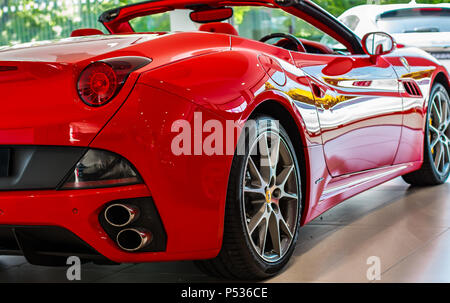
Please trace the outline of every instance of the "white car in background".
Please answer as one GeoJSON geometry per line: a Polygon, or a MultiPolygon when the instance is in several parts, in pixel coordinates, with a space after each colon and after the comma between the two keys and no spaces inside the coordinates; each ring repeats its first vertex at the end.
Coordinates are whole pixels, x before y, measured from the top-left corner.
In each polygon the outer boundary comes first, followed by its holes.
{"type": "Polygon", "coordinates": [[[430,53],[439,60],[450,70],[450,3],[432,4],[418,4],[413,1],[408,4],[376,5],[362,5],[351,8],[342,14],[338,19],[355,32],[359,37],[363,37],[366,33],[378,31],[386,32],[392,35],[399,46],[411,47],[411,46],[420,48],[430,53]]]}

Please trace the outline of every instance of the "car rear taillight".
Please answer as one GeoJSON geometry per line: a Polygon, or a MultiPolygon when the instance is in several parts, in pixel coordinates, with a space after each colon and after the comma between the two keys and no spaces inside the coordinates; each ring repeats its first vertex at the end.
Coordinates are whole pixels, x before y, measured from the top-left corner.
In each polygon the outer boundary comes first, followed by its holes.
{"type": "Polygon", "coordinates": [[[83,102],[90,106],[96,107],[105,105],[113,99],[119,92],[125,83],[130,73],[149,64],[153,60],[143,57],[118,57],[116,58],[106,59],[92,63],[85,68],[81,73],[78,80],[77,87],[79,95],[83,102]]]}

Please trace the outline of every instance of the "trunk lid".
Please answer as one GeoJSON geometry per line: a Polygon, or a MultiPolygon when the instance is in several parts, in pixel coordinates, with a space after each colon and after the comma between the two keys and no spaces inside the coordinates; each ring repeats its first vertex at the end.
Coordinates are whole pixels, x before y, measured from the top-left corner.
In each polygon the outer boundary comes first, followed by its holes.
{"type": "Polygon", "coordinates": [[[108,104],[100,107],[91,107],[83,103],[78,95],[76,84],[81,71],[91,62],[107,58],[126,56],[142,56],[147,57],[150,53],[152,59],[151,68],[175,62],[179,60],[212,52],[230,49],[230,38],[226,35],[212,35],[208,33],[177,33],[164,35],[154,34],[136,34],[81,37],[36,43],[0,48],[0,145],[57,145],[88,146],[95,137],[117,111],[127,98],[139,76],[139,71],[131,73],[122,89],[108,104]],[[196,43],[185,43],[196,38],[196,43]]]}
{"type": "Polygon", "coordinates": [[[133,35],[128,35],[80,37],[24,44],[0,48],[0,145],[53,145],[88,146],[90,143],[123,103],[136,80],[138,76],[132,74],[118,95],[108,104],[99,108],[90,107],[83,103],[79,97],[76,87],[78,77],[83,68],[92,61],[97,60],[113,52],[122,52],[122,49],[157,38],[156,34],[142,35],[133,35]]]}
{"type": "Polygon", "coordinates": [[[76,37],[50,41],[44,41],[21,44],[10,47],[0,47],[0,61],[14,61],[45,62],[74,63],[92,58],[151,40],[160,37],[160,35],[154,34],[139,35],[132,34],[128,35],[115,35],[76,37]]]}

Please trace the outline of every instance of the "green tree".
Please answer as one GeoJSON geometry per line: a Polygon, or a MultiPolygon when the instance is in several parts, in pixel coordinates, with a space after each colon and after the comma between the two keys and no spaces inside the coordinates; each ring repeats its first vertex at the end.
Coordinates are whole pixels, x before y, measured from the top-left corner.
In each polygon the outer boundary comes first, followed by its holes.
{"type": "Polygon", "coordinates": [[[101,1],[95,0],[92,4],[90,0],[78,0],[77,4],[71,1],[51,0],[0,0],[0,45],[11,44],[33,41],[45,40],[68,37],[73,30],[82,27],[89,27],[104,30],[103,26],[97,22],[98,16],[105,10],[121,5],[125,5],[131,2],[126,0],[114,1],[101,1]]]}

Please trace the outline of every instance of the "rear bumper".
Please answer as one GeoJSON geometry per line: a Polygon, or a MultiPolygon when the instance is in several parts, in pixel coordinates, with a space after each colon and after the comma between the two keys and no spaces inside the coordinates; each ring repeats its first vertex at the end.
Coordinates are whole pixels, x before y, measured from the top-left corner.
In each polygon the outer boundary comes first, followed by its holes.
{"type": "Polygon", "coordinates": [[[145,262],[209,258],[215,255],[218,251],[172,252],[168,251],[129,253],[121,250],[104,229],[99,221],[99,216],[106,205],[112,201],[140,198],[149,198],[151,194],[145,185],[135,185],[131,186],[102,189],[63,191],[50,190],[42,191],[30,191],[2,192],[0,198],[0,254],[24,254],[31,263],[45,265],[55,265],[54,262],[60,261],[61,257],[78,256],[82,259],[102,262],[109,261],[120,263],[145,262]],[[55,230],[62,234],[67,234],[66,240],[71,237],[79,241],[60,241],[57,236],[48,246],[49,239],[47,230],[55,230]],[[18,240],[17,233],[30,234],[29,239],[41,238],[41,241],[27,241],[26,237],[18,240]]]}

